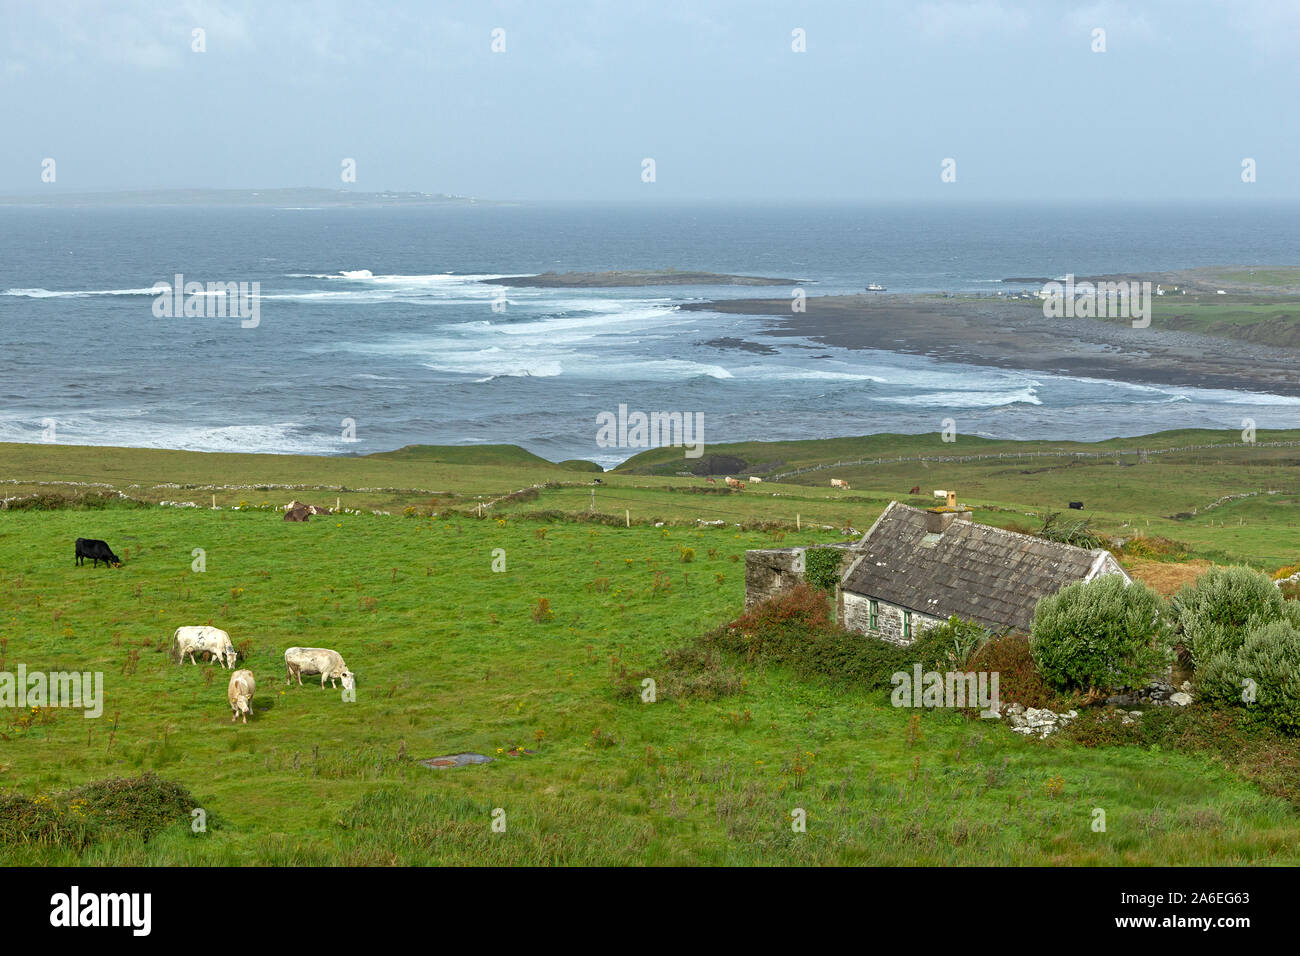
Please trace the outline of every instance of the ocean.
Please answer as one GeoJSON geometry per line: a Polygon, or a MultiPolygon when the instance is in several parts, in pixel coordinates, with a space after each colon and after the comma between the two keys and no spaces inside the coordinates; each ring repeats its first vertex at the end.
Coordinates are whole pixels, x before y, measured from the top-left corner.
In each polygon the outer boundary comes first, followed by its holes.
{"type": "Polygon", "coordinates": [[[1098,439],[1180,427],[1240,428],[1245,415],[1262,427],[1296,427],[1300,401],[1258,393],[1131,384],[954,364],[878,349],[851,351],[763,333],[774,319],[678,310],[682,302],[790,295],[790,289],[717,286],[603,289],[506,289],[490,284],[493,277],[547,272],[672,268],[801,279],[808,295],[858,292],[874,280],[893,292],[994,291],[1003,277],[1169,270],[1211,265],[1300,263],[1296,204],[1078,205],[602,205],[573,203],[428,207],[299,209],[180,207],[0,208],[0,442],[39,442],[53,420],[58,442],[248,452],[367,454],[411,444],[515,443],[550,459],[583,458],[611,466],[641,449],[599,447],[597,416],[620,409],[701,414],[704,443],[939,431],[944,418],[958,418],[963,433],[1006,438],[1098,439]],[[157,318],[152,287],[180,273],[190,282],[260,282],[259,324],[246,329],[237,318],[157,318]]]}

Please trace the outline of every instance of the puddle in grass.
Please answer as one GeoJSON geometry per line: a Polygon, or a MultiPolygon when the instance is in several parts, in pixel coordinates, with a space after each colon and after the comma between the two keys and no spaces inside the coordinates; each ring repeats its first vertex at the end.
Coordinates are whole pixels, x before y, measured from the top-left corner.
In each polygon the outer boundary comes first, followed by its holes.
{"type": "Polygon", "coordinates": [[[440,769],[492,762],[493,758],[482,754],[474,753],[461,753],[452,755],[429,758],[418,762],[423,765],[432,769],[440,769]]]}

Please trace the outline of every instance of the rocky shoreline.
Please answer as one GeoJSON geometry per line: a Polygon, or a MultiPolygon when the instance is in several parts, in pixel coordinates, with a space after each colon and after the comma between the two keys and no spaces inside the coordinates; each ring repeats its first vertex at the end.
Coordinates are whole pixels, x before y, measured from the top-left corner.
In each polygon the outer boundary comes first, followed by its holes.
{"type": "Polygon", "coordinates": [[[849,349],[876,349],[922,355],[944,361],[1141,384],[1253,391],[1300,397],[1300,348],[1285,349],[1217,338],[1190,332],[1152,329],[1090,319],[1045,318],[1040,302],[980,296],[948,297],[929,295],[864,294],[808,297],[805,312],[792,312],[792,299],[740,299],[683,304],[682,310],[770,316],[775,320],[766,335],[807,338],[822,344],[849,349]]]}

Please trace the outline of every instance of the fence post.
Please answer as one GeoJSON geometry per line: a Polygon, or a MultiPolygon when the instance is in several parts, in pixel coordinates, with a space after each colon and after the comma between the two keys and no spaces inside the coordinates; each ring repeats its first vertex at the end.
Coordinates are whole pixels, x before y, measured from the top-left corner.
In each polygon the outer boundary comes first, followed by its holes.
{"type": "Polygon", "coordinates": [[[625,515],[626,527],[630,529],[630,509],[625,509],[625,515]]]}

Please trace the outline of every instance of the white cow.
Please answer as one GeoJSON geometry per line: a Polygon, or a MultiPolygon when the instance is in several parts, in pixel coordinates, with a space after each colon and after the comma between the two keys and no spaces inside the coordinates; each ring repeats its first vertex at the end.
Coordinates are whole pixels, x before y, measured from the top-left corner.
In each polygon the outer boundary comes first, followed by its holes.
{"type": "Polygon", "coordinates": [[[287,669],[286,683],[291,683],[294,676],[302,686],[301,674],[315,675],[319,673],[321,677],[321,688],[329,678],[332,687],[336,687],[335,680],[342,679],[345,690],[354,687],[354,676],[349,670],[340,654],[332,649],[316,648],[290,647],[284,654],[287,669]]]}
{"type": "Polygon", "coordinates": [[[176,629],[173,639],[173,652],[176,656],[179,664],[183,664],[184,656],[188,654],[193,664],[198,664],[194,657],[195,652],[208,652],[212,654],[213,659],[223,663],[228,668],[232,668],[238,656],[227,632],[211,626],[183,626],[176,629]]]}
{"type": "Polygon", "coordinates": [[[836,478],[832,478],[830,481],[831,487],[850,490],[850,486],[846,481],[836,478]]]}
{"type": "Polygon", "coordinates": [[[240,669],[233,674],[228,685],[228,700],[232,708],[232,723],[242,716],[243,723],[247,724],[247,717],[251,712],[251,700],[255,691],[255,681],[252,672],[246,669],[240,669]]]}
{"type": "Polygon", "coordinates": [[[933,497],[937,499],[947,499],[947,490],[942,490],[937,489],[933,491],[933,497]]]}
{"type": "Polygon", "coordinates": [[[754,483],[762,483],[762,479],[754,476],[749,476],[748,481],[754,483]]]}

